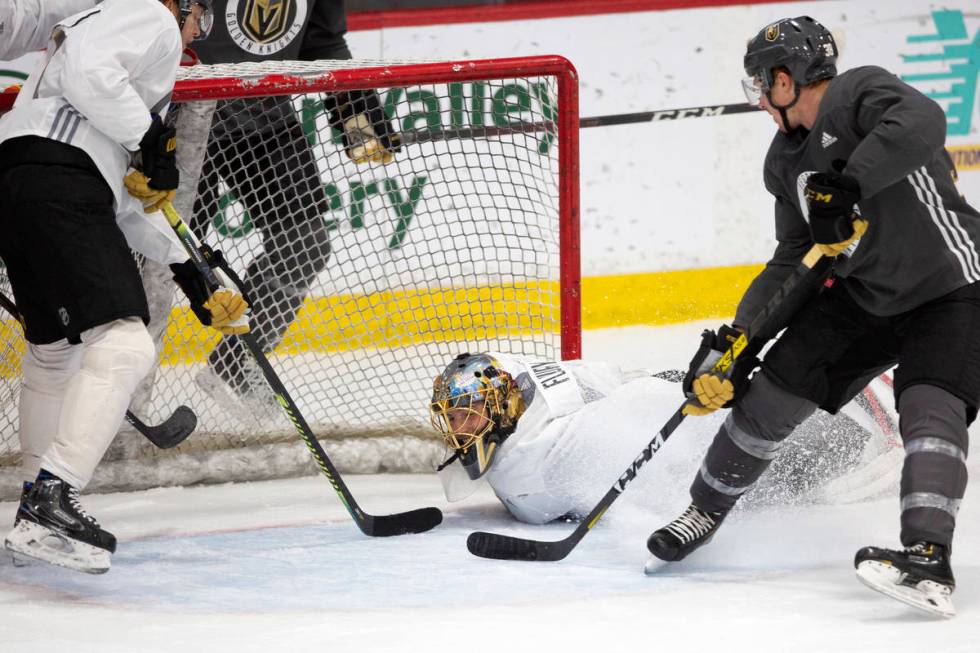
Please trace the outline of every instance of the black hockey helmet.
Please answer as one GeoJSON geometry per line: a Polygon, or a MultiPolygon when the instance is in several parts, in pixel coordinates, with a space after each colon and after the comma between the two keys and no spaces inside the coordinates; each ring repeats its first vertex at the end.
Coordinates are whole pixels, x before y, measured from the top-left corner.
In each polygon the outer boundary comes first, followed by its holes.
{"type": "Polygon", "coordinates": [[[836,62],[839,52],[831,31],[808,15],[780,20],[765,27],[749,41],[744,59],[744,68],[749,78],[754,80],[759,93],[768,93],[774,81],[774,69],[783,68],[787,70],[797,86],[805,86],[820,80],[831,78],[837,75],[836,62]]]}
{"type": "Polygon", "coordinates": [[[203,11],[198,23],[200,34],[195,40],[199,41],[207,38],[210,33],[213,26],[213,5],[212,0],[179,0],[178,4],[180,16],[179,21],[179,25],[182,29],[187,18],[191,13],[194,5],[199,5],[203,11]]]}

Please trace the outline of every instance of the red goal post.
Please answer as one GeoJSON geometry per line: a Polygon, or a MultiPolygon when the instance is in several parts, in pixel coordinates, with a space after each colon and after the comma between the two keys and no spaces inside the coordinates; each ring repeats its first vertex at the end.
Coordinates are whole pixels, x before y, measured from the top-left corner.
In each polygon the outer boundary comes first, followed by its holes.
{"type": "MultiPolygon", "coordinates": [[[[285,333],[272,338],[270,360],[341,471],[430,471],[442,452],[427,422],[426,403],[432,379],[456,353],[481,349],[565,360],[581,356],[578,136],[578,80],[573,66],[561,56],[540,56],[491,60],[411,63],[369,62],[275,62],[182,68],[172,98],[179,107],[217,101],[230,108],[244,99],[287,96],[315,159],[327,212],[320,216],[329,233],[330,257],[299,294],[302,304],[295,315],[284,308],[285,333]],[[403,146],[394,163],[356,166],[349,161],[321,106],[324,94],[376,88],[403,146]]],[[[178,404],[187,404],[199,415],[199,430],[174,451],[157,451],[132,433],[122,432],[89,489],[127,488],[276,477],[312,471],[307,454],[283,416],[267,404],[220,405],[203,391],[199,378],[218,345],[215,334],[198,326],[180,294],[166,316],[159,367],[131,407],[146,423],[160,423],[178,404]]],[[[217,184],[210,200],[184,212],[206,217],[207,241],[223,250],[235,270],[247,277],[273,246],[281,262],[305,246],[302,238],[271,240],[258,217],[222,175],[213,175],[217,184]]],[[[16,400],[23,343],[16,322],[0,312],[0,484],[0,496],[12,496],[19,458],[16,431],[16,400]]],[[[211,138],[203,166],[220,154],[211,138]]],[[[220,108],[211,125],[212,135],[222,129],[220,108]]],[[[7,278],[0,268],[0,289],[9,294],[7,278]]],[[[0,111],[11,103],[9,93],[0,96],[0,111]]]]}

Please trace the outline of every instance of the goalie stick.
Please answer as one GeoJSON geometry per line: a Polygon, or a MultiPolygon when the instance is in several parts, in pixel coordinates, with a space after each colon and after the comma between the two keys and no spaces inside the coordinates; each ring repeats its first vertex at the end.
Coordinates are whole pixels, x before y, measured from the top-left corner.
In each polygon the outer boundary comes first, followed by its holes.
{"type": "MultiPolygon", "coordinates": [[[[167,449],[175,447],[182,442],[195,430],[197,423],[197,417],[191,408],[181,404],[168,418],[158,425],[148,425],[127,409],[125,416],[126,421],[155,446],[161,449],[167,449]]],[[[22,329],[26,331],[26,327],[20,314],[14,302],[0,291],[0,305],[21,324],[22,329]]]]}
{"type": "MultiPolygon", "coordinates": [[[[238,336],[262,371],[283,410],[305,443],[321,472],[327,477],[346,509],[362,532],[370,536],[388,536],[426,532],[442,522],[442,513],[438,508],[429,507],[388,515],[371,515],[364,512],[359,506],[337,470],[331,462],[285,387],[272,367],[253,334],[245,333],[238,336]]],[[[195,265],[204,277],[211,292],[221,286],[219,279],[202,253],[194,237],[170,202],[165,202],[162,208],[164,214],[181,241],[195,265]]]]}
{"type": "MultiPolygon", "coordinates": [[[[684,419],[683,403],[592,510],[566,538],[556,541],[539,541],[480,531],[471,533],[467,539],[467,549],[474,555],[485,558],[508,560],[555,561],[565,558],[585,535],[590,531],[638,473],[640,469],[663,445],[684,419]]],[[[805,291],[793,292],[800,287],[811,288],[822,281],[832,259],[824,258],[815,245],[806,255],[747,328],[714,366],[714,372],[727,371],[738,357],[758,353],[765,344],[811,295],[805,291]]]]}

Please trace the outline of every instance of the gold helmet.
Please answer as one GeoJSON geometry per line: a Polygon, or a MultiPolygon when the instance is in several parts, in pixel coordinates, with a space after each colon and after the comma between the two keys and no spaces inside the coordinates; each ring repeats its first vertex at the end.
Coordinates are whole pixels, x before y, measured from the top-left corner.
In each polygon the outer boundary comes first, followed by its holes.
{"type": "Polygon", "coordinates": [[[440,470],[459,458],[471,481],[478,479],[489,469],[500,446],[514,430],[525,406],[520,389],[514,378],[500,367],[499,362],[488,354],[459,354],[434,381],[430,412],[431,423],[441,433],[448,448],[453,450],[453,455],[440,466],[440,470]]]}

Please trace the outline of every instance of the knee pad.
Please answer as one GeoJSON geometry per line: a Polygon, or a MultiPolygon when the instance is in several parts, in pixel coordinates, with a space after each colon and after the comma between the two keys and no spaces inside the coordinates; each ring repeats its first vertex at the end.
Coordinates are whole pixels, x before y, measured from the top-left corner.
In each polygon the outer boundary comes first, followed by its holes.
{"type": "Polygon", "coordinates": [[[147,330],[139,318],[125,318],[82,332],[83,351],[82,358],[82,366],[87,372],[103,378],[112,377],[121,388],[132,392],[150,370],[156,358],[155,346],[147,330]]]}

